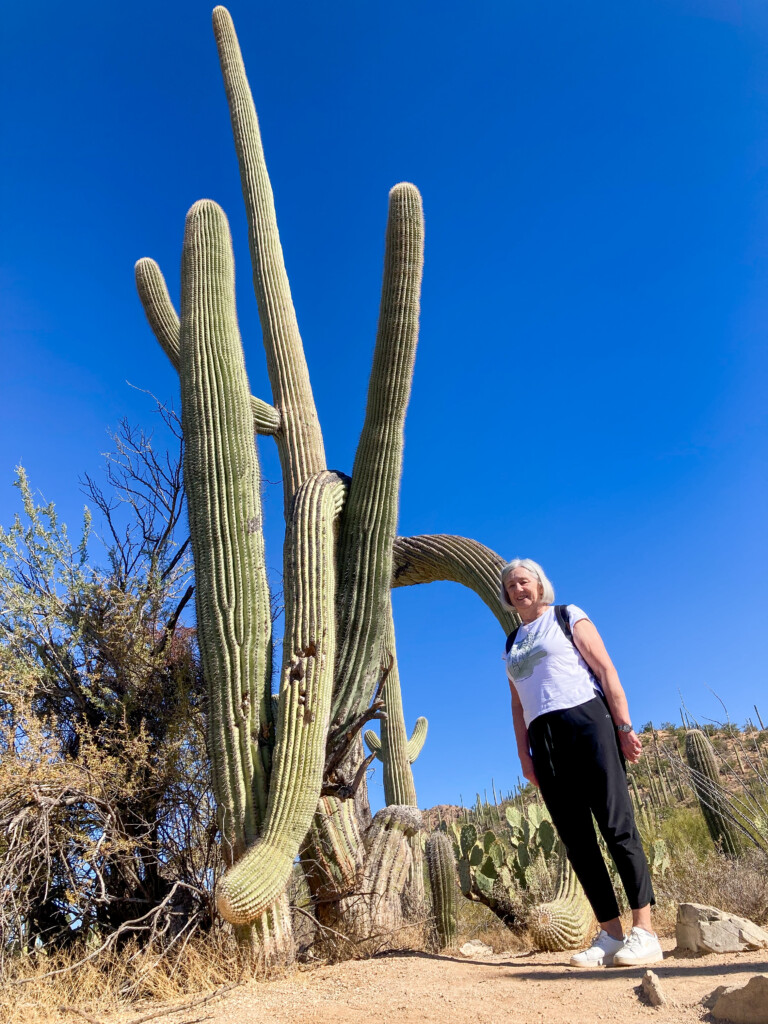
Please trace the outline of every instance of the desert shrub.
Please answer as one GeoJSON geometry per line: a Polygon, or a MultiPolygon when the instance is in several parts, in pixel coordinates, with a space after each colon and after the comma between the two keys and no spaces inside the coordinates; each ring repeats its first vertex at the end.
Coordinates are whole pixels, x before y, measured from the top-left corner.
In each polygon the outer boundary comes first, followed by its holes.
{"type": "Polygon", "coordinates": [[[760,850],[751,850],[737,858],[727,858],[714,850],[701,859],[693,849],[686,852],[684,846],[679,846],[669,871],[656,884],[657,897],[674,905],[683,902],[693,902],[713,906],[749,919],[760,925],[768,924],[768,858],[760,850]]]}
{"type": "Polygon", "coordinates": [[[666,843],[673,861],[686,858],[701,861],[714,852],[714,846],[704,818],[698,806],[690,807],[668,807],[663,814],[659,816],[658,827],[658,834],[666,843]]]}
{"type": "MultiPolygon", "coordinates": [[[[8,529],[0,530],[0,956],[42,957],[120,945],[142,936],[157,947],[186,941],[196,928],[212,926],[212,885],[217,873],[216,818],[209,787],[203,723],[203,691],[193,630],[182,625],[182,614],[193,593],[186,541],[175,538],[184,507],[178,458],[156,454],[149,436],[123,425],[108,461],[107,492],[87,477],[84,487],[99,516],[106,543],[100,548],[87,509],[80,540],[73,544],[53,505],[37,501],[22,469],[17,479],[23,510],[8,529]]],[[[166,419],[182,444],[175,418],[166,419]]]]}

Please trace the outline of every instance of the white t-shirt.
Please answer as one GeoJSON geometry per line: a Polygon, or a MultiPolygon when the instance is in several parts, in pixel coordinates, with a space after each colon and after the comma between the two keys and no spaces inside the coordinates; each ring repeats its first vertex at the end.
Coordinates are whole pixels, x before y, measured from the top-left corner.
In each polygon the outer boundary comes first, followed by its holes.
{"type": "MultiPolygon", "coordinates": [[[[527,625],[523,624],[519,627],[509,654],[505,656],[508,677],[515,687],[522,706],[526,727],[538,716],[548,712],[577,706],[590,700],[602,691],[599,683],[576,648],[566,637],[557,621],[553,605],[549,605],[540,617],[527,625]]],[[[578,621],[589,618],[584,611],[574,605],[567,605],[567,611],[571,630],[578,621]]]]}

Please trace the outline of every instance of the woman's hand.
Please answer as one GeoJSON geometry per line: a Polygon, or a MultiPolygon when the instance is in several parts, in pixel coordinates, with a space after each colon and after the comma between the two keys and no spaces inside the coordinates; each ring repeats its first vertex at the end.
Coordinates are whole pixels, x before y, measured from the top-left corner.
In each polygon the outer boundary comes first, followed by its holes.
{"type": "Polygon", "coordinates": [[[642,750],[642,743],[634,730],[628,733],[622,732],[618,733],[621,749],[625,759],[631,763],[638,763],[642,750]]]}
{"type": "Polygon", "coordinates": [[[531,756],[527,754],[520,754],[520,758],[523,775],[528,782],[538,788],[539,784],[538,780],[536,776],[531,756]]]}

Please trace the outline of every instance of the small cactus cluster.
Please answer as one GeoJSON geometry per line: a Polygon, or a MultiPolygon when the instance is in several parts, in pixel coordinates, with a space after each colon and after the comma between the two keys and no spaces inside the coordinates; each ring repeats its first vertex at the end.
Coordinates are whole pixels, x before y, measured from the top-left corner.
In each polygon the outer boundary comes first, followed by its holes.
{"type": "Polygon", "coordinates": [[[721,784],[719,770],[715,753],[711,743],[703,731],[696,729],[690,729],[686,732],[685,743],[685,754],[691,774],[691,779],[704,817],[711,836],[714,842],[721,847],[726,856],[733,857],[738,855],[742,846],[740,830],[734,820],[734,815],[729,806],[730,801],[721,784]]]}

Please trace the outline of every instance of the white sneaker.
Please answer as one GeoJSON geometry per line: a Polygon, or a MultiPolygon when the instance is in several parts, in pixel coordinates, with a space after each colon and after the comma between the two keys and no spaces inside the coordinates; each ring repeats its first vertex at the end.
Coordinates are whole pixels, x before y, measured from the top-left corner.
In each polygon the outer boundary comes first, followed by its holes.
{"type": "Polygon", "coordinates": [[[613,961],[615,966],[638,966],[658,963],[663,960],[663,953],[658,938],[656,934],[637,927],[633,927],[621,950],[616,953],[613,961]]]}
{"type": "Polygon", "coordinates": [[[614,939],[605,930],[601,929],[589,948],[571,957],[570,964],[576,967],[585,968],[603,966],[612,966],[615,954],[624,947],[625,939],[614,939]]]}

